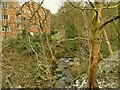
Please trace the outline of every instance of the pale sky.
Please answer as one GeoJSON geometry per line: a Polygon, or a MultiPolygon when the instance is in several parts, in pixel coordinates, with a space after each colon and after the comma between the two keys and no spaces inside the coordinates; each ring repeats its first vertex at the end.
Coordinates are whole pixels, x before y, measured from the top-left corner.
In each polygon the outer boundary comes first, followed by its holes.
{"type": "Polygon", "coordinates": [[[43,6],[51,11],[52,14],[55,14],[59,8],[61,4],[60,0],[44,0],[44,2],[43,6]]]}
{"type": "MultiPolygon", "coordinates": [[[[55,14],[59,8],[61,4],[60,0],[44,0],[43,7],[49,10],[51,10],[49,11],[53,14],[55,14]]],[[[26,2],[31,0],[20,0],[20,2],[26,2]]],[[[40,2],[42,0],[34,0],[40,2]]]]}
{"type": "MultiPolygon", "coordinates": [[[[44,0],[44,3],[43,2],[43,7],[49,10],[51,10],[49,11],[53,14],[57,13],[58,10],[61,5],[61,3],[67,1],[67,0],[44,0]]],[[[69,0],[70,1],[79,2],[86,1],[88,0],[69,0]]],[[[18,0],[21,2],[26,2],[31,0],[18,0]]],[[[39,2],[43,1],[43,0],[32,0],[35,1],[39,2]]],[[[95,0],[91,0],[89,1],[93,1],[95,0]]]]}
{"type": "MultiPolygon", "coordinates": [[[[61,5],[61,2],[64,2],[68,0],[45,0],[44,1],[43,6],[45,8],[49,10],[51,10],[49,11],[53,14],[57,13],[58,10],[61,5]]],[[[70,1],[79,2],[86,1],[88,0],[69,0],[70,1]]],[[[21,2],[26,2],[31,0],[18,0],[21,2]]],[[[43,0],[33,0],[39,2],[43,1],[43,0]]],[[[93,1],[95,0],[91,0],[89,1],[93,1]]]]}

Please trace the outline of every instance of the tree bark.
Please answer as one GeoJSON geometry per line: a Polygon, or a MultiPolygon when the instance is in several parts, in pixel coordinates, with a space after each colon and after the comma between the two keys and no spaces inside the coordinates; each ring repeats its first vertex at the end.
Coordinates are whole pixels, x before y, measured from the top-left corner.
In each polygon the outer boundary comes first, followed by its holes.
{"type": "MultiPolygon", "coordinates": [[[[102,35],[101,30],[98,29],[98,26],[100,26],[102,22],[102,14],[103,16],[102,12],[102,8],[100,11],[99,9],[93,19],[92,24],[92,29],[91,34],[92,34],[91,38],[91,42],[90,47],[91,47],[89,61],[89,71],[88,72],[89,76],[88,79],[89,77],[88,82],[88,88],[96,88],[97,75],[98,65],[98,54],[101,44],[101,39],[102,35]]],[[[96,7],[99,8],[103,7],[102,6],[101,2],[97,2],[99,3],[96,3],[96,7]]]]}
{"type": "MultiPolygon", "coordinates": [[[[92,27],[91,36],[92,34],[90,41],[91,39],[90,46],[90,54],[89,61],[88,76],[88,88],[93,89],[91,88],[96,88],[97,77],[98,63],[98,53],[101,45],[102,37],[102,29],[103,27],[111,22],[120,18],[120,14],[117,15],[119,16],[116,16],[110,19],[104,23],[103,22],[103,8],[102,10],[103,5],[102,2],[97,2],[96,4],[96,8],[100,8],[102,9],[96,10],[92,4],[90,3],[96,13],[94,16],[93,20],[92,21],[92,27]]],[[[118,12],[120,12],[119,10],[118,12]]]]}

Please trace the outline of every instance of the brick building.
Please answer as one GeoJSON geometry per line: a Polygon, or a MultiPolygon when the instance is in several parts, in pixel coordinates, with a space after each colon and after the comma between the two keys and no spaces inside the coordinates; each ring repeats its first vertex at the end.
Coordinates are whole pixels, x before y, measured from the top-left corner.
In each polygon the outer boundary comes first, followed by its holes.
{"type": "Polygon", "coordinates": [[[43,34],[41,33],[46,32],[48,35],[50,32],[50,21],[51,15],[50,11],[44,8],[39,4],[37,2],[31,1],[25,3],[21,6],[20,7],[19,2],[15,2],[16,1],[12,2],[0,2],[0,34],[1,34],[3,38],[10,37],[14,37],[20,35],[21,35],[21,34],[24,30],[33,34],[38,33],[43,34]]]}
{"type": "Polygon", "coordinates": [[[15,24],[16,20],[16,8],[20,7],[19,6],[19,3],[17,2],[0,2],[0,33],[3,38],[7,37],[16,36],[16,22],[15,24]]]}
{"type": "Polygon", "coordinates": [[[29,2],[24,3],[19,9],[16,15],[17,15],[17,19],[18,21],[17,25],[19,29],[19,30],[23,31],[24,30],[31,33],[32,35],[36,33],[39,34],[45,33],[49,34],[50,32],[50,21],[51,15],[50,11],[44,8],[39,4],[38,3],[33,1],[29,1],[29,2]]]}

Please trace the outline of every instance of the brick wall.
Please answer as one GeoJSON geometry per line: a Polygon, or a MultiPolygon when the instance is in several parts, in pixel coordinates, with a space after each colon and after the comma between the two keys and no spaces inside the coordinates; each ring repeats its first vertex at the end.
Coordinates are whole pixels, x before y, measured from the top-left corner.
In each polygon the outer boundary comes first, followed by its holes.
{"type": "Polygon", "coordinates": [[[16,9],[19,5],[19,3],[17,2],[1,2],[0,13],[1,17],[0,15],[0,31],[2,35],[3,38],[9,37],[13,37],[16,36],[17,29],[16,28],[16,9]],[[3,4],[7,5],[3,7],[3,4]]]}
{"type": "Polygon", "coordinates": [[[21,30],[25,30],[24,29],[28,32],[38,33],[43,34],[41,33],[46,32],[48,35],[50,32],[50,21],[51,15],[50,11],[40,6],[38,3],[34,2],[28,2],[24,4],[22,4],[24,5],[20,7],[17,17],[20,21],[19,20],[19,24],[18,24],[21,30]],[[45,18],[45,22],[44,20],[45,18]],[[42,25],[42,29],[41,27],[42,25]]]}

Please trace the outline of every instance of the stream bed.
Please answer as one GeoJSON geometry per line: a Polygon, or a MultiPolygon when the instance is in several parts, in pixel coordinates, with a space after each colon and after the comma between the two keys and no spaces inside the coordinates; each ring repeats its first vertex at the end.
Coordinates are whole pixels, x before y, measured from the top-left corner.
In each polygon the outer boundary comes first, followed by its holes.
{"type": "MultiPolygon", "coordinates": [[[[82,63],[79,58],[62,58],[57,61],[58,68],[57,69],[62,72],[59,74],[58,75],[59,78],[57,82],[57,87],[60,88],[86,88],[87,86],[88,79],[87,74],[87,66],[86,61],[82,61],[82,63]]],[[[100,62],[99,65],[98,75],[97,82],[99,88],[117,88],[119,86],[118,81],[119,76],[118,73],[118,59],[119,61],[118,55],[119,57],[118,52],[116,52],[114,53],[107,58],[100,62]]]]}

